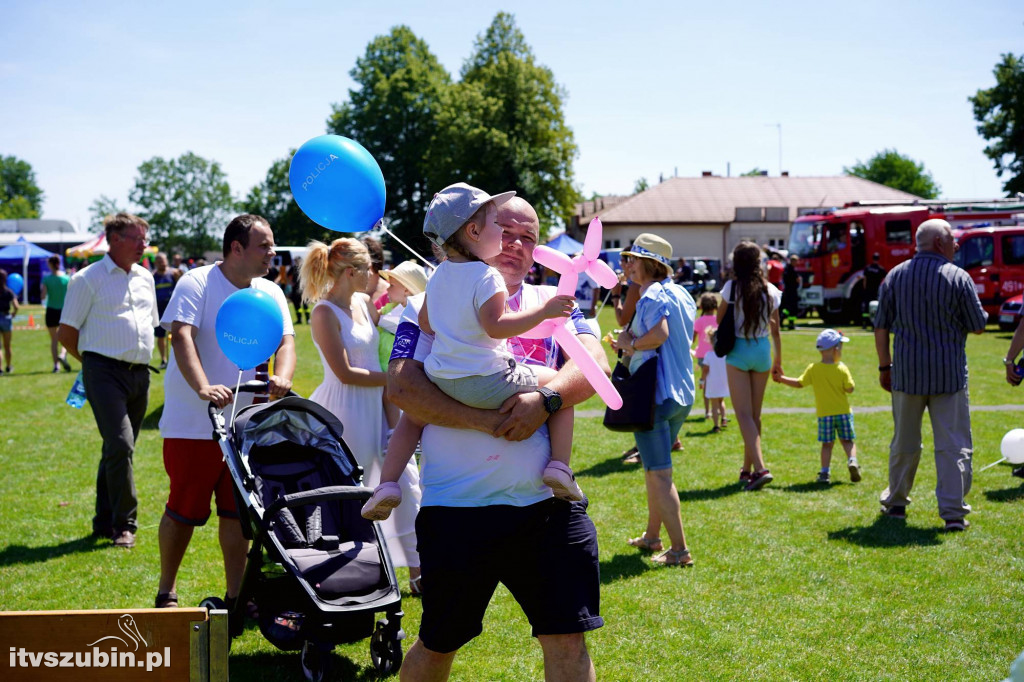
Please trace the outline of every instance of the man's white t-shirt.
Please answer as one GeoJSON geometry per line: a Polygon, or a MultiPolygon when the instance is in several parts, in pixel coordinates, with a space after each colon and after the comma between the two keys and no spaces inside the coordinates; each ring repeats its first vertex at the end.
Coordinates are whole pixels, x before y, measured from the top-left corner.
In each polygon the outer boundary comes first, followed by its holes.
{"type": "MultiPolygon", "coordinates": [[[[771,311],[780,310],[782,294],[780,290],[772,284],[768,282],[765,302],[771,301],[771,311]]],[[[734,306],[734,315],[736,334],[737,338],[745,338],[742,330],[745,318],[738,294],[734,306]]],[[[770,335],[770,311],[767,311],[751,338],[762,338],[770,335]]],[[[729,301],[731,294],[734,280],[729,280],[723,287],[720,294],[725,301],[729,301]]]]}
{"type": "MultiPolygon", "coordinates": [[[[239,368],[224,355],[217,342],[215,329],[217,313],[224,300],[239,289],[224,276],[219,263],[191,269],[179,279],[161,321],[163,327],[170,330],[174,321],[198,327],[195,344],[203,369],[211,385],[221,384],[234,388],[238,381],[239,368]]],[[[208,416],[208,402],[202,400],[184,379],[172,349],[164,383],[165,393],[164,409],[159,425],[161,436],[165,438],[208,440],[212,438],[212,429],[208,416]]],[[[252,279],[251,287],[271,295],[281,310],[284,323],[284,335],[295,335],[286,299],[279,286],[263,278],[252,279]]],[[[252,403],[253,393],[243,393],[238,396],[237,409],[252,403]]],[[[255,377],[255,369],[242,372],[242,383],[255,377]]]]}
{"type": "MultiPolygon", "coordinates": [[[[422,506],[440,506],[461,507],[498,505],[527,506],[551,497],[551,490],[541,482],[543,471],[550,459],[550,443],[546,423],[524,441],[510,441],[475,430],[459,429],[427,424],[422,435],[421,481],[423,488],[422,506]]],[[[392,358],[408,358],[424,362],[431,352],[434,339],[418,330],[418,311],[423,301],[422,294],[409,298],[396,338],[392,358]]],[[[559,354],[558,346],[550,339],[529,339],[511,338],[505,344],[518,362],[556,367],[559,354]]],[[[525,285],[508,301],[513,310],[541,306],[556,293],[554,287],[525,285]]],[[[592,332],[577,308],[565,325],[578,334],[592,332]]]]}
{"type": "Polygon", "coordinates": [[[430,376],[445,379],[457,379],[474,376],[487,376],[508,370],[508,360],[512,357],[506,348],[505,340],[490,337],[480,323],[478,312],[481,306],[496,295],[506,291],[504,280],[497,270],[480,261],[461,263],[445,261],[440,264],[427,283],[426,294],[430,326],[435,334],[432,349],[424,364],[425,369],[430,376]]]}

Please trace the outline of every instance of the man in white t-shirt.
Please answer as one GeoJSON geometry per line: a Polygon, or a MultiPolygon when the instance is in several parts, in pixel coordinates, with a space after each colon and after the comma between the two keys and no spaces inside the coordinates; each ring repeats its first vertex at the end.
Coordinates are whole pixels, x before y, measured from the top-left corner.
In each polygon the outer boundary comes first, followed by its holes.
{"type": "MultiPolygon", "coordinates": [[[[589,398],[595,391],[570,359],[543,391],[518,394],[506,402],[503,412],[470,408],[447,396],[430,381],[423,368],[432,340],[418,329],[416,310],[423,297],[413,297],[399,326],[389,369],[389,392],[397,405],[427,423],[422,436],[422,466],[423,504],[415,522],[422,569],[423,613],[418,641],[409,650],[401,671],[402,680],[446,680],[458,649],[481,632],[484,612],[498,581],[504,584],[518,601],[542,647],[546,678],[570,681],[596,679],[585,641],[585,632],[604,625],[599,612],[599,571],[596,530],[586,511],[588,500],[571,503],[555,499],[540,479],[551,452],[545,423],[550,413],[589,398]]],[[[536,306],[554,295],[554,288],[523,284],[540,231],[535,209],[517,196],[498,207],[497,223],[502,229],[502,254],[487,262],[503,274],[512,310],[536,306]]],[[[518,362],[557,366],[559,351],[551,339],[511,338],[507,345],[518,362]]],[[[606,373],[611,373],[600,343],[576,308],[569,323],[606,373]]]]}
{"type": "MultiPolygon", "coordinates": [[[[212,440],[208,409],[210,401],[223,408],[233,399],[233,388],[239,380],[239,368],[224,355],[217,342],[215,328],[217,312],[225,299],[238,290],[251,287],[271,295],[281,309],[285,332],[274,358],[274,373],[269,380],[269,393],[274,396],[284,396],[290,390],[295,366],[294,332],[287,303],[279,286],[264,278],[275,254],[273,232],[264,217],[247,214],[234,218],[226,228],[223,241],[224,260],[213,265],[193,268],[180,278],[160,323],[172,332],[172,353],[165,381],[165,402],[160,424],[165,468],[170,479],[170,493],[159,528],[161,571],[156,607],[177,607],[176,576],[195,527],[204,525],[209,517],[211,497],[215,497],[219,524],[219,539],[224,558],[229,606],[233,606],[243,579],[248,542],[243,535],[229,474],[218,444],[212,440]]],[[[252,394],[239,395],[238,408],[252,403],[252,394]]],[[[242,373],[241,382],[254,379],[255,369],[242,373]]]]}

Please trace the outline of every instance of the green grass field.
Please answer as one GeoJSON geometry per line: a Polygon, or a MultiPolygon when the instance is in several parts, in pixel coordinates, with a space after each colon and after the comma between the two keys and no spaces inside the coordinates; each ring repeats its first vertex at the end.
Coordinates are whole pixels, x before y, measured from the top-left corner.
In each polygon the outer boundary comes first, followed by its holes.
{"type": "MultiPolygon", "coordinates": [[[[857,414],[856,423],[864,481],[850,485],[840,465],[831,488],[813,484],[819,463],[814,414],[772,413],[763,418],[765,454],[776,480],[760,493],[743,493],[735,482],[743,448],[736,426],[714,435],[699,406],[686,424],[674,472],[687,536],[697,566],[688,570],[656,568],[624,540],[641,532],[647,515],[640,467],[623,465],[618,455],[633,442],[628,435],[606,432],[597,417],[578,417],[573,462],[599,532],[604,628],[587,637],[599,678],[607,680],[1001,680],[1024,645],[1020,608],[1024,579],[1024,488],[1004,464],[974,476],[972,528],[963,534],[942,534],[934,497],[934,465],[927,454],[931,430],[925,426],[926,449],[906,522],[879,517],[877,498],[884,486],[892,417],[885,410],[857,414]]],[[[0,610],[127,608],[152,606],[158,572],[157,528],[167,491],[157,424],[163,400],[162,377],[153,377],[148,415],[135,459],[140,504],[138,546],[129,552],[89,538],[99,440],[90,409],[76,410],[63,403],[74,374],[51,374],[45,330],[14,332],[15,373],[0,380],[0,610]]],[[[465,647],[455,662],[453,680],[541,680],[541,654],[521,613],[506,591],[499,590],[488,612],[484,634],[465,647]]],[[[972,405],[1004,408],[974,411],[975,470],[998,459],[1000,438],[1008,429],[1024,425],[1024,390],[1005,385],[1001,363],[1010,335],[992,331],[968,340],[972,405]]],[[[231,673],[239,680],[301,679],[297,655],[278,652],[252,627],[232,646],[231,673]]],[[[223,593],[223,574],[213,526],[198,530],[183,564],[178,591],[185,604],[223,593]]],[[[889,404],[878,384],[871,334],[853,329],[844,357],[859,385],[851,400],[856,408],[889,404]]],[[[815,326],[783,333],[784,367],[795,376],[814,358],[815,326]]],[[[334,660],[337,679],[374,679],[366,641],[337,648],[334,660]]],[[[321,369],[306,326],[296,328],[300,363],[295,390],[307,396],[320,381],[321,369]]],[[[812,392],[771,384],[765,407],[813,407],[812,392]]],[[[419,600],[403,599],[409,643],[419,630],[419,600]]],[[[452,528],[454,542],[487,542],[488,538],[462,537],[452,528]]],[[[594,414],[601,406],[595,397],[578,409],[594,414]]],[[[603,311],[603,329],[611,327],[610,310],[603,311]]]]}

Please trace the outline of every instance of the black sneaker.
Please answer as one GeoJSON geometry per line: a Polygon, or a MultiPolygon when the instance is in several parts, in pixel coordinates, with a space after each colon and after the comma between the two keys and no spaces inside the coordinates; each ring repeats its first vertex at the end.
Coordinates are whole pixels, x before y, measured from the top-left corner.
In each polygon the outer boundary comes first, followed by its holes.
{"type": "Polygon", "coordinates": [[[831,481],[830,472],[826,471],[819,471],[816,482],[820,484],[830,484],[831,481]]]}
{"type": "Polygon", "coordinates": [[[1012,476],[1020,478],[1024,478],[1024,466],[1019,466],[1021,467],[1014,468],[1012,472],[1012,476]]]}
{"type": "Polygon", "coordinates": [[[894,505],[892,506],[883,506],[881,510],[881,515],[899,519],[906,519],[906,506],[894,505]]]}

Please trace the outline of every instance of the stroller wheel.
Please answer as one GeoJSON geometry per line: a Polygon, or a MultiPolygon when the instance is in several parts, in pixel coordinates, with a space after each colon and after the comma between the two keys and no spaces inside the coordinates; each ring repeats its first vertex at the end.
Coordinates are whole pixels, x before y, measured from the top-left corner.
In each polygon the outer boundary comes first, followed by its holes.
{"type": "Polygon", "coordinates": [[[371,660],[377,671],[383,675],[392,675],[398,671],[402,663],[403,655],[400,638],[391,633],[387,627],[379,621],[371,638],[370,647],[371,660]]]}
{"type": "Polygon", "coordinates": [[[209,610],[226,610],[227,606],[223,599],[215,596],[205,598],[199,605],[199,608],[205,608],[209,610]]]}
{"type": "Polygon", "coordinates": [[[300,661],[305,678],[311,682],[321,682],[328,677],[330,665],[330,654],[332,647],[318,644],[307,640],[303,645],[300,661]]]}

